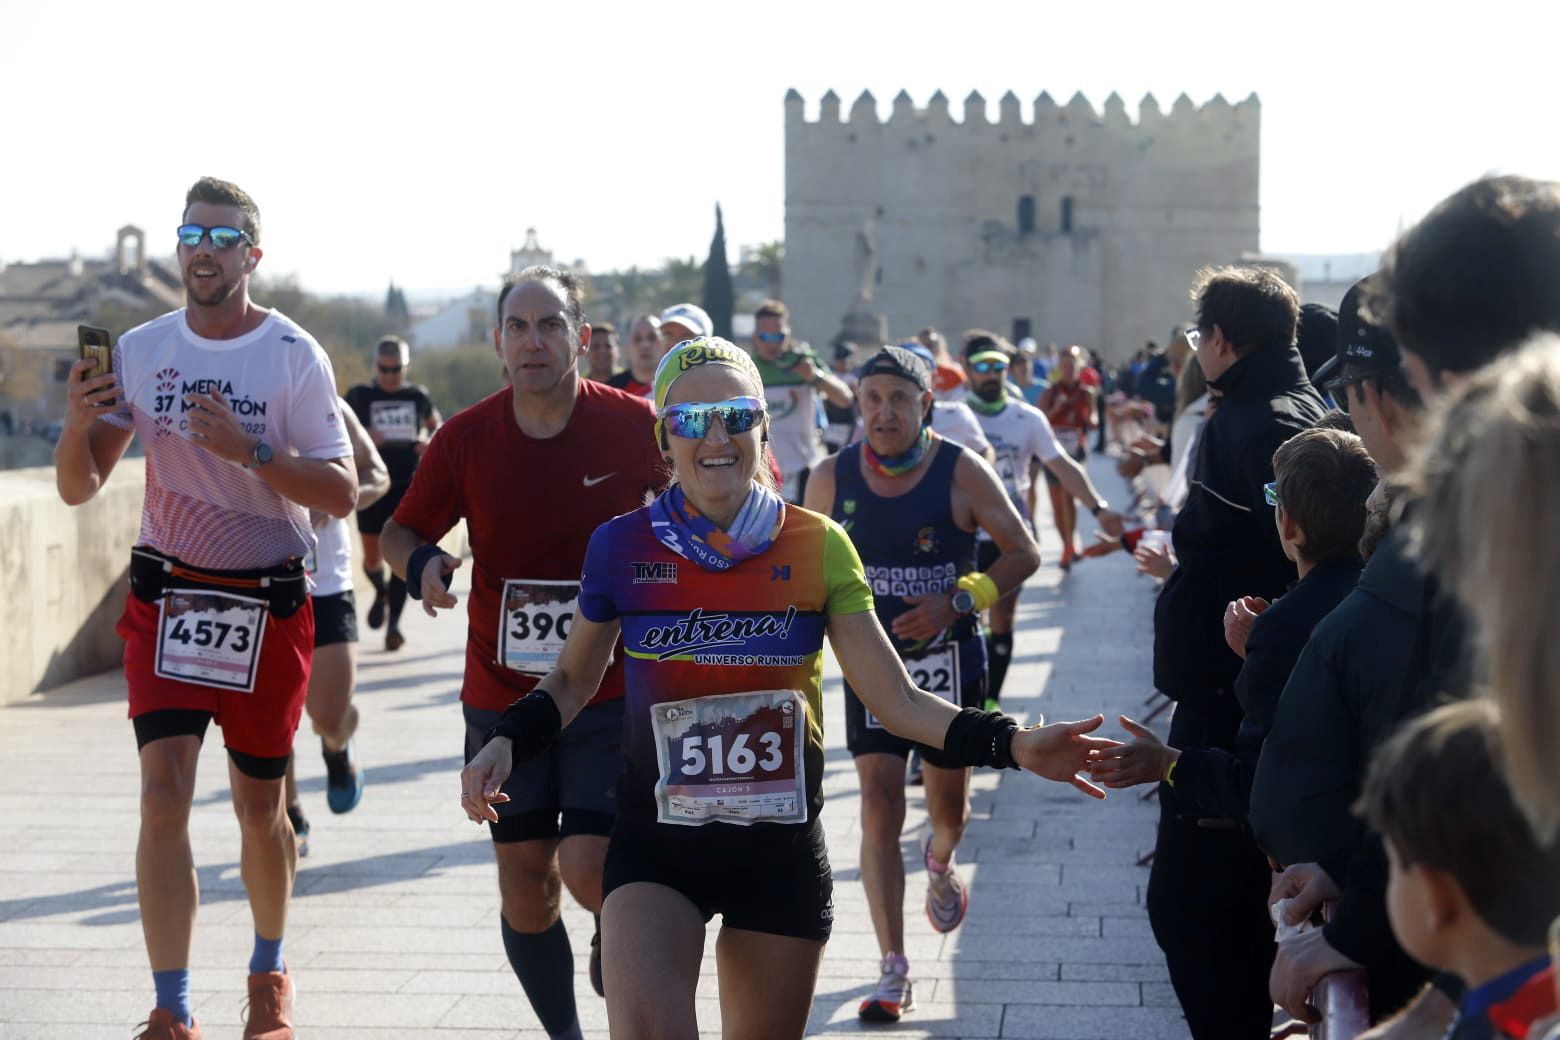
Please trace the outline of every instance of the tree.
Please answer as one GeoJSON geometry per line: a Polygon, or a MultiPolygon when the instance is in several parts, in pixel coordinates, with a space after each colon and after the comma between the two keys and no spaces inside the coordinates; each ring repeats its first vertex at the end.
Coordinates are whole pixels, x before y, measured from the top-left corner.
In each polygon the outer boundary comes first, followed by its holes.
{"type": "Polygon", "coordinates": [[[384,308],[387,321],[404,326],[408,322],[409,313],[404,291],[398,288],[392,280],[389,285],[384,308]]]}
{"type": "Polygon", "coordinates": [[[717,201],[716,208],[716,225],[704,271],[702,306],[710,316],[715,335],[729,338],[732,334],[732,319],[734,307],[734,293],[727,255],[722,209],[717,201]]]}
{"type": "Polygon", "coordinates": [[[701,297],[703,281],[703,266],[692,256],[685,258],[668,258],[660,272],[662,308],[681,302],[690,302],[701,297]]]}
{"type": "Polygon", "coordinates": [[[742,276],[755,287],[761,289],[769,298],[782,298],[782,268],[784,253],[784,243],[777,240],[752,247],[745,252],[741,267],[742,276]]]}

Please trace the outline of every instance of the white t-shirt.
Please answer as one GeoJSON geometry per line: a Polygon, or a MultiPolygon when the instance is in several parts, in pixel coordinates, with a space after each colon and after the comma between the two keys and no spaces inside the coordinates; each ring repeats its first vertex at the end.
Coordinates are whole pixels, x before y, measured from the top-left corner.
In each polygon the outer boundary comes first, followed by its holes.
{"type": "Polygon", "coordinates": [[[1064,454],[1052,427],[1042,412],[1027,403],[1009,398],[1002,411],[994,415],[974,413],[980,426],[995,451],[997,472],[1022,516],[1029,520],[1027,499],[1031,484],[1029,459],[1037,458],[1044,464],[1064,454]]]}
{"type": "Polygon", "coordinates": [[[788,483],[803,471],[811,468],[827,454],[819,426],[818,391],[810,384],[771,385],[765,384],[766,406],[770,416],[770,447],[782,474],[788,483]]]}
{"type": "MultiPolygon", "coordinates": [[[[316,596],[336,595],[353,587],[351,541],[351,527],[345,519],[327,517],[322,525],[315,528],[317,544],[312,556],[307,558],[308,568],[314,586],[312,592],[316,596]]],[[[344,411],[351,407],[343,400],[338,399],[338,408],[344,411]]]]}
{"type": "Polygon", "coordinates": [[[1205,420],[1210,397],[1207,392],[1188,405],[1174,421],[1171,431],[1171,475],[1161,495],[1161,503],[1177,513],[1184,504],[1189,492],[1189,470],[1195,446],[1205,420]]]}
{"type": "Polygon", "coordinates": [[[102,419],[122,429],[134,429],[146,450],[148,472],[139,542],[207,570],[268,568],[308,554],[316,544],[307,509],[281,496],[255,473],[211,454],[191,441],[186,419],[188,393],[220,392],[248,433],[263,439],[279,457],[284,452],[311,459],[352,459],[352,450],[339,410],[333,373],[328,357],[308,333],[275,310],[255,330],[232,340],[208,340],[190,331],[183,308],[124,333],[114,351],[114,367],[125,390],[126,406],[102,419]]]}

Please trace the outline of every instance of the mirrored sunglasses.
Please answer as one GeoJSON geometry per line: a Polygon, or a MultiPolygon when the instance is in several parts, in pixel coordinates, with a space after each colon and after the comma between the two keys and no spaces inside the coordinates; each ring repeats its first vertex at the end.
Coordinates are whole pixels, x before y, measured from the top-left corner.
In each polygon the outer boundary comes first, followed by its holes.
{"type": "Polygon", "coordinates": [[[760,424],[765,412],[765,402],[753,397],[738,397],[715,403],[688,402],[667,407],[663,416],[668,432],[682,438],[702,440],[707,434],[713,420],[718,418],[728,435],[748,432],[760,424]]]}
{"type": "Polygon", "coordinates": [[[977,361],[972,363],[972,368],[976,373],[985,374],[996,372],[1003,372],[1007,370],[1009,366],[1007,362],[991,360],[977,361]]]}
{"type": "Polygon", "coordinates": [[[253,240],[246,231],[227,226],[208,227],[196,224],[186,224],[179,227],[176,232],[179,244],[188,247],[198,247],[203,238],[209,238],[213,247],[219,250],[229,249],[243,241],[253,245],[253,240]]]}
{"type": "Polygon", "coordinates": [[[1263,485],[1263,491],[1265,500],[1268,505],[1277,508],[1281,503],[1277,489],[1276,482],[1270,482],[1263,485]]]}
{"type": "Polygon", "coordinates": [[[762,342],[770,344],[779,344],[784,342],[787,338],[787,334],[783,332],[762,332],[757,334],[757,338],[762,342]]]}

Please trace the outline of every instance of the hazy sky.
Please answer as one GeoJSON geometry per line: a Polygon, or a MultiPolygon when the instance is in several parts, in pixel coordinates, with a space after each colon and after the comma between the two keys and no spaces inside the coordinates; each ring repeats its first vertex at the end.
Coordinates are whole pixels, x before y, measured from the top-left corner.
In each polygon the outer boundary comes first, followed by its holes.
{"type": "Polygon", "coordinates": [[[1560,179],[1560,95],[1553,58],[1560,4],[1235,3],[813,2],[782,3],[446,2],[84,3],[0,0],[0,259],[104,254],[125,222],[147,229],[154,253],[170,253],[184,190],[202,173],[236,180],[256,197],[263,214],[264,273],[294,273],[315,292],[381,292],[392,278],[403,287],[465,289],[494,283],[529,225],[561,259],[583,258],[597,271],[707,252],[716,200],[723,204],[730,247],[783,237],[783,94],[795,86],[815,117],[818,97],[832,86],[848,105],[866,87],[884,112],[902,87],[921,105],[941,87],[958,118],[965,94],[979,88],[991,106],[1009,88],[1028,106],[1042,89],[1062,103],[1079,89],[1099,108],[1114,89],[1133,113],[1148,90],[1167,108],[1182,91],[1195,101],[1259,93],[1262,109],[1262,248],[1274,252],[1356,252],[1380,249],[1438,199],[1481,173],[1496,170],[1560,179]]]}

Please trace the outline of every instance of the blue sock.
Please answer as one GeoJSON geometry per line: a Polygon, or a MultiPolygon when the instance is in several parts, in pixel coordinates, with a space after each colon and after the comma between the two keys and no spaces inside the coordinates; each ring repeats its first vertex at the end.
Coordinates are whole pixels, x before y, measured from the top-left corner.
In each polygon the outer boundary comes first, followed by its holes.
{"type": "Polygon", "coordinates": [[[192,1020],[189,991],[189,970],[186,968],[152,972],[156,996],[156,1007],[171,1011],[175,1019],[185,1025],[191,1024],[192,1020]]]}
{"type": "Polygon", "coordinates": [[[282,955],[283,938],[279,938],[272,940],[263,938],[257,932],[249,969],[251,974],[271,972],[280,972],[284,970],[282,955]]]}

